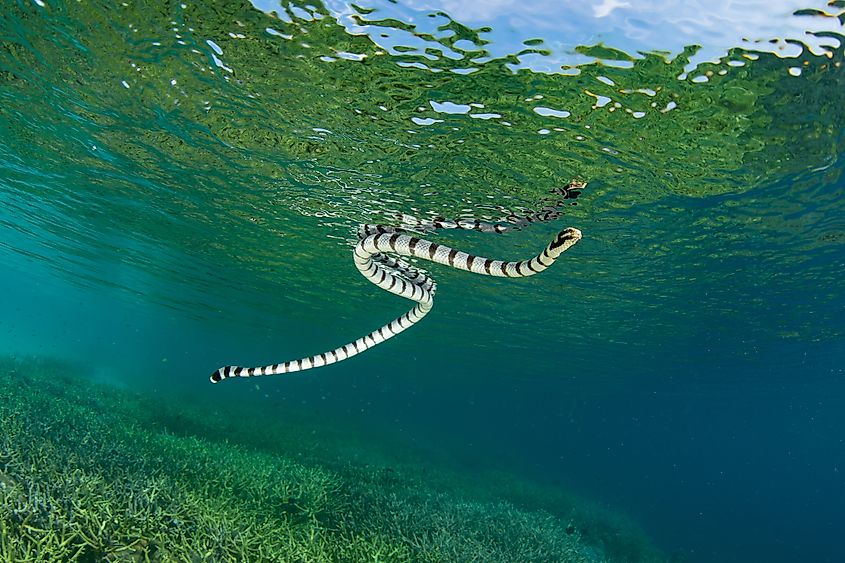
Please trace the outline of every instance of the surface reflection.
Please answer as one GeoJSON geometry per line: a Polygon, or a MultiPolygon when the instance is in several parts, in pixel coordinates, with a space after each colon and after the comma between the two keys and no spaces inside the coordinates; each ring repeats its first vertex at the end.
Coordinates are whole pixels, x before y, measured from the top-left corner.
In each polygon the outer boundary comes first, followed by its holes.
{"type": "MultiPolygon", "coordinates": [[[[578,66],[600,60],[608,65],[630,67],[632,58],[640,58],[644,52],[662,53],[672,59],[691,45],[700,46],[685,68],[688,73],[702,62],[718,63],[734,48],[770,53],[783,57],[797,57],[807,48],[813,55],[823,55],[839,48],[840,40],[828,34],[841,31],[842,6],[835,2],[804,0],[780,0],[773,2],[697,1],[630,1],[604,0],[600,3],[555,0],[474,2],[424,0],[397,3],[384,0],[352,3],[330,0],[325,5],[350,33],[362,33],[393,54],[414,52],[429,61],[444,57],[480,64],[493,59],[517,58],[509,67],[516,70],[524,68],[539,72],[576,74],[578,66]],[[587,52],[579,47],[603,44],[605,50],[587,52]],[[463,37],[455,30],[456,24],[466,32],[463,37]]],[[[255,0],[252,4],[265,11],[280,10],[279,3],[266,0],[255,0]]]]}

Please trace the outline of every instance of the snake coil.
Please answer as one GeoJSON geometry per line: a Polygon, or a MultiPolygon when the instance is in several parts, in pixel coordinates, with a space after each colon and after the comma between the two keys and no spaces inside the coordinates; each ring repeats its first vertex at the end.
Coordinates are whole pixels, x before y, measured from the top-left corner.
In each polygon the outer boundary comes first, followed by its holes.
{"type": "MultiPolygon", "coordinates": [[[[210,379],[213,384],[228,378],[275,375],[305,370],[328,365],[350,358],[404,331],[418,322],[431,310],[437,284],[430,276],[399,257],[412,257],[483,275],[514,278],[531,276],[541,272],[553,264],[561,254],[578,242],[582,236],[579,230],[571,227],[563,230],[535,257],[520,261],[502,261],[476,256],[405,233],[410,229],[426,231],[443,228],[475,230],[502,233],[514,227],[472,220],[449,221],[442,219],[420,221],[403,215],[402,227],[375,225],[362,225],[359,230],[359,239],[354,250],[354,263],[363,276],[379,287],[389,292],[416,302],[411,310],[389,323],[354,341],[329,351],[304,358],[261,367],[224,366],[212,373],[210,379]]],[[[557,217],[564,200],[575,199],[585,184],[575,181],[555,192],[563,198],[537,212],[517,217],[512,214],[503,219],[518,228],[530,222],[548,221],[557,217]]]]}

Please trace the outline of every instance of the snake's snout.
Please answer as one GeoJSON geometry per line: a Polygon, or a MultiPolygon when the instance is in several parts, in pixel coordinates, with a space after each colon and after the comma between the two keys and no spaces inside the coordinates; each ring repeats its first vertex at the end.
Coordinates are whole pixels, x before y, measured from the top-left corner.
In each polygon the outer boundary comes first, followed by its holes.
{"type": "Polygon", "coordinates": [[[580,240],[582,237],[582,232],[578,229],[573,227],[569,227],[562,232],[567,234],[570,239],[580,240]]]}

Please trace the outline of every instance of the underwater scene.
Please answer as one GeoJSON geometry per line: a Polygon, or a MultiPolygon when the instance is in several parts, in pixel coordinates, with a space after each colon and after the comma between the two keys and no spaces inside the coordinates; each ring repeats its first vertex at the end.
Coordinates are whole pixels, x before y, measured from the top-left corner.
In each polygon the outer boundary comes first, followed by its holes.
{"type": "Polygon", "coordinates": [[[562,0],[292,0],[3,0],[0,23],[0,562],[531,562],[620,563],[845,562],[845,138],[844,1],[562,0]]]}

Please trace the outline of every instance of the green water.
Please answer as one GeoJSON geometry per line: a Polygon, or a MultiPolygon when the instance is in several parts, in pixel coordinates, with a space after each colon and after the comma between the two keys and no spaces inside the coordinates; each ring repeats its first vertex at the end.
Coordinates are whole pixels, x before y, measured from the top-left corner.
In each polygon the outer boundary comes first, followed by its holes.
{"type": "MultiPolygon", "coordinates": [[[[556,7],[540,1],[523,5],[393,3],[288,5],[238,2],[8,3],[0,16],[0,255],[6,273],[0,280],[0,353],[10,358],[3,372],[27,373],[21,359],[37,359],[28,388],[5,383],[4,431],[20,430],[6,451],[38,461],[48,455],[14,450],[49,438],[13,416],[67,401],[48,429],[78,416],[97,426],[78,431],[125,445],[144,431],[145,449],[122,448],[116,460],[77,448],[78,432],[55,437],[60,459],[91,456],[80,471],[110,484],[114,503],[132,502],[127,483],[147,472],[169,481],[168,498],[195,527],[178,537],[163,519],[141,530],[126,524],[106,540],[71,539],[81,557],[106,557],[110,551],[164,560],[362,560],[383,541],[381,560],[471,560],[544,560],[839,561],[837,508],[845,502],[842,446],[845,223],[842,193],[843,55],[841,2],[771,5],[763,18],[752,7],[622,6],[604,16],[575,4],[556,7]],[[260,365],[301,358],[351,341],[406,312],[411,305],[374,287],[356,272],[350,256],[359,222],[395,224],[400,216],[496,219],[546,206],[552,190],[577,177],[588,185],[560,219],[501,235],[447,231],[425,236],[483,256],[514,260],[534,256],[563,226],[579,227],[585,238],[548,271],[529,280],[492,279],[432,265],[439,289],[434,310],[418,327],[347,362],[299,375],[208,385],[208,373],[225,364],[260,365]],[[330,472],[340,503],[296,512],[276,497],[261,500],[260,483],[297,480],[256,469],[294,464],[303,471],[330,472]],[[442,528],[453,553],[417,545],[377,491],[407,504],[429,531],[442,528]],[[256,524],[243,530],[291,526],[292,544],[268,543],[260,549],[236,533],[239,517],[256,524]],[[26,392],[57,371],[69,377],[67,398],[55,386],[40,404],[26,392]],[[222,458],[216,468],[180,479],[177,459],[189,459],[194,446],[200,459],[222,458]],[[213,554],[197,506],[210,507],[202,518],[232,518],[213,554]],[[215,493],[215,474],[247,474],[250,491],[215,493]],[[105,386],[106,407],[77,405],[91,379],[105,386]],[[507,510],[518,511],[519,529],[475,529],[485,517],[507,520],[507,510]],[[138,464],[172,438],[175,453],[138,464]],[[231,417],[226,449],[214,422],[231,417]],[[387,467],[398,475],[388,483],[370,478],[387,467]],[[437,516],[425,512],[424,495],[437,497],[437,516]],[[332,537],[320,545],[303,540],[316,530],[332,537]],[[116,480],[121,464],[134,467],[131,478],[116,480]],[[138,394],[130,406],[110,390],[138,394]],[[418,488],[423,468],[438,478],[418,488]]],[[[0,457],[4,493],[53,474],[26,471],[0,457]]],[[[7,551],[26,533],[7,511],[0,520],[7,551]]],[[[72,526],[62,514],[38,526],[72,526]]]]}

